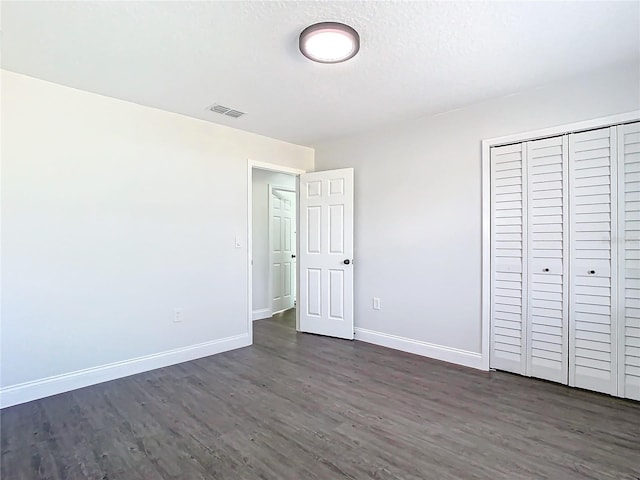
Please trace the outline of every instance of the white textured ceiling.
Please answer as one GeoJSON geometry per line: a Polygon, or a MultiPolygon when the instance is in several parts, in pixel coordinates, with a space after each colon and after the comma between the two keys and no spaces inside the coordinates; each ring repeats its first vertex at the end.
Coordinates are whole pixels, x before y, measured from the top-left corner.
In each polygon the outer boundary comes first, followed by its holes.
{"type": "Polygon", "coordinates": [[[492,97],[506,95],[617,64],[640,61],[640,2],[313,2],[309,1],[235,2],[10,2],[2,1],[2,67],[42,79],[306,145],[424,115],[454,109],[492,97]],[[297,51],[297,36],[304,27],[320,21],[341,21],[358,29],[363,43],[359,55],[345,64],[327,65],[310,63],[297,51]],[[215,102],[249,113],[240,119],[227,118],[205,109],[215,102]]]}

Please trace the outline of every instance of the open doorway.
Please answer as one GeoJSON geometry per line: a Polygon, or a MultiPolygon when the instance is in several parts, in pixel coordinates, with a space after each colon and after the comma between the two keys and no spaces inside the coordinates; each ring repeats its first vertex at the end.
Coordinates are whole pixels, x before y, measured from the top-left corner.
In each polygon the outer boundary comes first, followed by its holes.
{"type": "Polygon", "coordinates": [[[295,241],[291,241],[292,249],[289,253],[297,256],[293,272],[290,277],[290,286],[298,299],[295,309],[284,310],[295,317],[295,331],[331,336],[353,340],[355,332],[353,301],[353,234],[354,206],[353,169],[349,168],[306,173],[300,170],[248,160],[248,264],[248,330],[253,342],[253,319],[268,318],[279,309],[278,305],[274,308],[274,290],[271,283],[274,276],[272,268],[276,261],[271,258],[271,248],[253,248],[254,240],[257,245],[268,245],[268,235],[260,235],[260,230],[265,231],[269,228],[269,200],[274,190],[287,191],[290,185],[282,182],[295,181],[295,223],[291,222],[295,241]],[[269,180],[253,182],[264,174],[269,180]],[[254,210],[263,214],[254,215],[254,210]]]}
{"type": "Polygon", "coordinates": [[[250,186],[250,234],[249,269],[250,279],[250,321],[270,318],[276,313],[289,311],[288,316],[295,315],[297,287],[297,188],[299,171],[278,166],[249,162],[250,186]]]}

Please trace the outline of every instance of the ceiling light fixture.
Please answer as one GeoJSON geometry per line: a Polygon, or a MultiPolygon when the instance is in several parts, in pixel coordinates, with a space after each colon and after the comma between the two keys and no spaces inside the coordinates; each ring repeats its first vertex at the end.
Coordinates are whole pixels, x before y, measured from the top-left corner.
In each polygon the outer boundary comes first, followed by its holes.
{"type": "Polygon", "coordinates": [[[299,49],[304,56],[313,61],[321,63],[338,63],[343,62],[353,57],[358,53],[360,46],[360,38],[356,30],[349,26],[338,22],[323,22],[309,26],[302,31],[299,38],[299,49]]]}

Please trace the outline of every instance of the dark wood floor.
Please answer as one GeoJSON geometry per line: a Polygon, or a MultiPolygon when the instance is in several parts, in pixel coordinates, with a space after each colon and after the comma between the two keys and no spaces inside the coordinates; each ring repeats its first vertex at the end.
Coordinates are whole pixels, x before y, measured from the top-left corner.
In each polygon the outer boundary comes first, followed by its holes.
{"type": "Polygon", "coordinates": [[[640,404],[498,372],[485,373],[367,344],[295,333],[291,313],[255,323],[255,346],[94,386],[3,410],[1,416],[2,479],[8,480],[31,479],[100,479],[104,480],[171,479],[273,479],[277,480],[336,479],[640,479],[640,404]]]}

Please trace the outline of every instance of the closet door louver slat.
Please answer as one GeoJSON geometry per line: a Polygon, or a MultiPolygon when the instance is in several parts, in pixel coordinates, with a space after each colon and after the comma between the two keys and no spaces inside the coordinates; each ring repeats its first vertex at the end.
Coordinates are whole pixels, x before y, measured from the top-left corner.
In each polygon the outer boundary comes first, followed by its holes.
{"type": "Polygon", "coordinates": [[[567,175],[568,141],[566,136],[561,136],[526,143],[528,176],[527,188],[528,196],[528,245],[526,258],[528,263],[528,288],[529,296],[527,320],[527,372],[531,376],[567,384],[568,366],[568,290],[567,286],[568,268],[568,206],[567,175]],[[556,287],[551,292],[549,287],[556,287]]]}
{"type": "Polygon", "coordinates": [[[524,262],[526,234],[526,161],[523,144],[492,148],[491,153],[491,334],[490,362],[491,367],[525,375],[525,336],[524,323],[526,308],[526,266],[524,262]]]}
{"type": "Polygon", "coordinates": [[[620,396],[640,401],[640,123],[618,126],[618,154],[619,228],[619,243],[620,247],[619,260],[620,265],[619,278],[619,324],[618,347],[619,351],[618,384],[620,396]]]}
{"type": "Polygon", "coordinates": [[[570,207],[571,224],[570,295],[569,385],[615,395],[617,391],[617,338],[616,319],[617,315],[616,294],[617,249],[611,233],[617,231],[617,211],[616,128],[612,127],[569,135],[570,207]]]}

